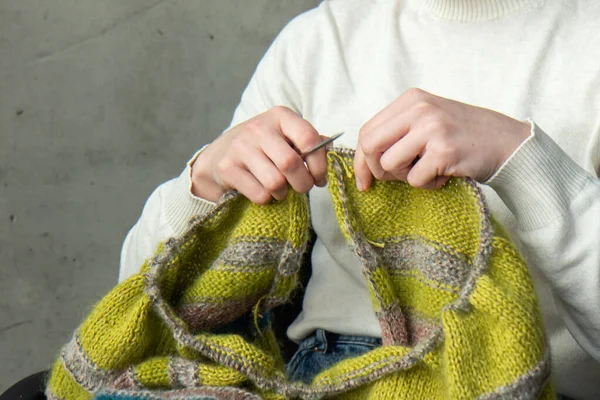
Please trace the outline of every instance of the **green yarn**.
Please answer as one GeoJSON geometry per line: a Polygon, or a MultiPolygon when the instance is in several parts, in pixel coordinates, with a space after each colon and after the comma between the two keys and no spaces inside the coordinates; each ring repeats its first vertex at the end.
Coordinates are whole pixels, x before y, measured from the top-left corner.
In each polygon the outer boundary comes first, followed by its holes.
{"type": "Polygon", "coordinates": [[[310,219],[307,196],[290,192],[286,200],[261,207],[234,193],[226,194],[213,211],[192,221],[183,235],[160,245],[156,255],[143,266],[141,272],[114,288],[96,307],[65,346],[50,378],[47,394],[50,399],[156,399],[171,398],[200,399],[303,398],[388,399],[399,398],[440,399],[553,398],[548,350],[536,297],[525,263],[504,233],[493,225],[478,186],[470,180],[453,179],[443,188],[434,192],[414,189],[402,182],[376,182],[367,193],[355,189],[352,165],[353,151],[337,149],[328,153],[329,186],[338,222],[351,248],[363,264],[363,271],[382,330],[383,346],[358,357],[344,360],[318,375],[310,385],[287,381],[278,339],[271,327],[258,325],[258,316],[290,301],[298,289],[299,274],[310,249],[310,219]],[[246,321],[241,332],[223,333],[234,321],[246,321]]]}

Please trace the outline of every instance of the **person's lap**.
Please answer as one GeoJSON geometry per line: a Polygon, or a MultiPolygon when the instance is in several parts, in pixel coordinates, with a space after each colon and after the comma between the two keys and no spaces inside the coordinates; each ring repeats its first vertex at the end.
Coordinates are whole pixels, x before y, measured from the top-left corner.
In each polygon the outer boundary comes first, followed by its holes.
{"type": "MultiPolygon", "coordinates": [[[[293,381],[301,381],[308,384],[322,371],[345,359],[359,356],[381,345],[381,339],[372,337],[340,335],[334,334],[319,329],[299,343],[298,349],[287,365],[286,370],[289,379],[293,381]]],[[[26,400],[36,400],[46,398],[43,394],[46,372],[31,376],[18,383],[0,396],[1,400],[11,400],[15,399],[26,400]]],[[[568,397],[558,395],[556,400],[569,400],[568,397]]]]}
{"type": "Polygon", "coordinates": [[[301,381],[305,383],[310,383],[317,374],[322,371],[345,359],[358,356],[367,352],[381,345],[381,339],[372,337],[339,335],[330,333],[319,329],[299,343],[298,350],[287,365],[286,370],[289,379],[293,381],[301,381]]]}
{"type": "MultiPolygon", "coordinates": [[[[333,334],[319,329],[299,343],[298,349],[286,367],[286,372],[289,380],[294,381],[301,381],[305,383],[310,383],[316,375],[334,365],[338,362],[348,358],[359,356],[381,345],[381,339],[372,337],[339,335],[333,334]]],[[[571,400],[570,398],[559,394],[556,400],[571,400]]]]}

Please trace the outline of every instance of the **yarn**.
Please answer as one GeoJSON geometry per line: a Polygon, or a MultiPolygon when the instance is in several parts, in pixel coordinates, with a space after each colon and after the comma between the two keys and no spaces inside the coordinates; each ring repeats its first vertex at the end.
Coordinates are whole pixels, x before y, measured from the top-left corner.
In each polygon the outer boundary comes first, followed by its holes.
{"type": "Polygon", "coordinates": [[[290,191],[286,199],[267,206],[257,206],[233,191],[224,196],[213,211],[191,221],[187,232],[160,245],[154,257],[143,265],[140,272],[117,286],[99,302],[62,351],[50,377],[47,391],[48,399],[254,399],[321,398],[334,396],[341,399],[516,399],[554,399],[550,376],[549,353],[535,291],[525,263],[505,233],[490,216],[478,185],[467,179],[453,179],[437,191],[416,190],[403,182],[375,181],[371,189],[362,193],[355,188],[352,150],[336,149],[328,152],[329,187],[338,223],[353,252],[361,260],[372,303],[382,329],[382,346],[362,355],[342,361],[317,375],[310,384],[286,380],[280,342],[270,324],[260,324],[261,316],[300,296],[295,296],[303,263],[310,251],[311,235],[307,196],[290,191]]]}

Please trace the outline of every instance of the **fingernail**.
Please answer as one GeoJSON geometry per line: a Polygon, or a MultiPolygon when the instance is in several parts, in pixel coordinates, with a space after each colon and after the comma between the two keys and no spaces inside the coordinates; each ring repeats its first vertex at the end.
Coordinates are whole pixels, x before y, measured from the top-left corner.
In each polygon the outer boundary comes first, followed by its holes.
{"type": "Polygon", "coordinates": [[[364,190],[364,186],[362,182],[361,181],[357,175],[356,178],[356,184],[359,191],[363,191],[364,190]]]}

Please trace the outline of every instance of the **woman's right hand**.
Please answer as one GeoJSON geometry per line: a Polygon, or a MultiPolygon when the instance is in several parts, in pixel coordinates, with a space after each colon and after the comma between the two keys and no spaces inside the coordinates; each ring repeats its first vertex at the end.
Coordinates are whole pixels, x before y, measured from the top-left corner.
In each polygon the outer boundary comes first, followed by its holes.
{"type": "Polygon", "coordinates": [[[300,193],[306,193],[315,185],[326,186],[326,150],[322,148],[303,159],[299,154],[308,150],[323,140],[311,124],[286,107],[275,107],[223,133],[202,152],[192,165],[192,193],[199,197],[215,202],[228,190],[236,189],[254,203],[267,204],[273,199],[282,200],[286,198],[288,185],[300,193]]]}

